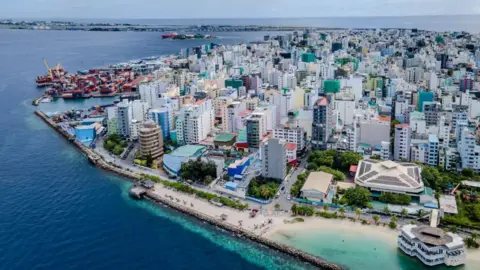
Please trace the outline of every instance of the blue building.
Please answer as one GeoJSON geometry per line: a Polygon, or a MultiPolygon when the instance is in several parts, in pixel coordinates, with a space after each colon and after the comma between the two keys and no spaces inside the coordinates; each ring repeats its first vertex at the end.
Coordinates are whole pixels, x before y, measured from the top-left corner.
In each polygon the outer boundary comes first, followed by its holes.
{"type": "Polygon", "coordinates": [[[244,170],[250,165],[250,160],[248,157],[244,157],[243,159],[235,161],[234,163],[230,164],[227,170],[227,172],[230,177],[234,177],[236,175],[242,175],[244,170]]]}
{"type": "Polygon", "coordinates": [[[433,102],[434,100],[434,94],[433,92],[429,92],[419,91],[418,94],[418,110],[419,112],[423,112],[423,106],[424,102],[433,102]]]}
{"type": "Polygon", "coordinates": [[[430,166],[438,166],[439,152],[439,141],[437,136],[435,135],[429,135],[428,150],[428,155],[426,159],[427,164],[430,166]]]}
{"type": "Polygon", "coordinates": [[[92,124],[87,126],[85,125],[76,126],[74,130],[76,139],[86,146],[88,146],[92,143],[96,136],[96,124],[92,124]]]}
{"type": "Polygon", "coordinates": [[[170,138],[171,127],[173,126],[173,115],[172,113],[167,106],[164,106],[159,109],[153,109],[149,111],[149,119],[153,120],[161,129],[164,140],[169,140],[170,138]]]}

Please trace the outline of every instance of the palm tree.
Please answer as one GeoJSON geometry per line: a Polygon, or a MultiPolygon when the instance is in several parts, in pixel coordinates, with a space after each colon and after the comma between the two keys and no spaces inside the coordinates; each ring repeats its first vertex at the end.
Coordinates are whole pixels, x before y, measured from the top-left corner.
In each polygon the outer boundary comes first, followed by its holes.
{"type": "Polygon", "coordinates": [[[359,219],[361,214],[362,214],[362,213],[361,209],[357,208],[355,211],[356,215],[357,215],[357,219],[359,219]]]}
{"type": "Polygon", "coordinates": [[[419,209],[417,213],[418,217],[421,218],[422,217],[424,213],[422,209],[419,209]]]}
{"type": "Polygon", "coordinates": [[[275,210],[279,210],[280,208],[280,204],[276,203],[278,204],[275,204],[274,208],[275,206],[275,210]]]}
{"type": "Polygon", "coordinates": [[[326,203],[323,207],[323,209],[326,213],[328,211],[329,207],[326,203]]]}
{"type": "Polygon", "coordinates": [[[383,210],[386,214],[390,214],[390,208],[389,210],[388,206],[385,206],[383,209],[383,210]]]}
{"type": "Polygon", "coordinates": [[[475,231],[472,235],[472,237],[475,241],[477,239],[479,234],[476,232],[475,231]]]}
{"type": "Polygon", "coordinates": [[[340,211],[341,216],[345,216],[345,214],[346,210],[345,210],[344,206],[341,206],[339,209],[339,213],[340,211]]]}
{"type": "Polygon", "coordinates": [[[268,199],[270,196],[270,189],[268,187],[264,186],[263,186],[260,191],[261,195],[265,198],[268,199]]]}
{"type": "Polygon", "coordinates": [[[404,217],[405,218],[408,214],[408,212],[406,208],[402,208],[401,213],[402,217],[404,217]]]}
{"type": "Polygon", "coordinates": [[[291,208],[292,214],[295,215],[297,214],[297,205],[295,204],[293,204],[291,208]]]}
{"type": "Polygon", "coordinates": [[[392,216],[391,221],[392,221],[396,223],[398,221],[398,217],[396,216],[392,216]]]}
{"type": "Polygon", "coordinates": [[[376,225],[378,225],[378,222],[380,217],[377,215],[375,215],[372,217],[376,225]]]}

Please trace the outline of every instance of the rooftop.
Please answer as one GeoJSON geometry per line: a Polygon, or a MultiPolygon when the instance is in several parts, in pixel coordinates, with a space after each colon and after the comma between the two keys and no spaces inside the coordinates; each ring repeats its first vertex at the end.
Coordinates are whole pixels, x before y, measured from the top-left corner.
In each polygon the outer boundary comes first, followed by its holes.
{"type": "Polygon", "coordinates": [[[329,187],[334,177],[332,174],[330,174],[323,172],[311,172],[301,190],[301,191],[310,190],[314,190],[319,191],[323,193],[327,193],[329,187]]]}
{"type": "Polygon", "coordinates": [[[222,132],[215,137],[215,141],[218,142],[229,142],[235,139],[235,134],[224,132],[222,132]]]}
{"type": "Polygon", "coordinates": [[[292,151],[297,149],[297,147],[296,143],[287,143],[286,145],[286,149],[292,151]]]}
{"type": "Polygon", "coordinates": [[[420,226],[412,225],[404,229],[410,230],[411,234],[412,234],[417,238],[424,243],[435,246],[442,246],[452,242],[453,240],[452,236],[446,233],[441,229],[423,225],[420,226]]]}
{"type": "Polygon", "coordinates": [[[195,145],[184,145],[186,146],[182,146],[174,150],[170,155],[178,157],[190,157],[199,155],[205,148],[205,146],[195,145]]]}
{"type": "Polygon", "coordinates": [[[383,161],[368,159],[359,161],[357,172],[356,171],[355,183],[358,185],[371,188],[376,188],[395,191],[418,193],[423,191],[424,186],[420,176],[421,170],[419,166],[413,163],[399,163],[389,160],[383,161]]]}

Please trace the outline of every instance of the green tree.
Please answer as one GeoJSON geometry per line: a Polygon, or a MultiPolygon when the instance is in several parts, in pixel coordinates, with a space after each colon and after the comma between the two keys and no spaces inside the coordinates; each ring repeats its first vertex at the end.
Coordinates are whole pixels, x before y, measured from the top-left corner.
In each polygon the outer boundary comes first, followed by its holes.
{"type": "Polygon", "coordinates": [[[315,163],[308,163],[306,167],[307,171],[308,170],[314,171],[317,170],[318,167],[317,166],[315,163]]]}
{"type": "Polygon", "coordinates": [[[420,218],[423,217],[424,213],[425,212],[421,209],[420,208],[417,212],[417,216],[420,218]]]}
{"type": "Polygon", "coordinates": [[[381,160],[381,156],[379,155],[373,155],[369,157],[371,158],[369,159],[380,160],[381,160]]]}
{"type": "Polygon", "coordinates": [[[275,207],[275,210],[279,210],[280,208],[280,204],[276,203],[274,207],[275,207]]]}
{"type": "Polygon", "coordinates": [[[396,222],[392,221],[389,222],[389,227],[392,229],[396,229],[397,227],[397,226],[396,222]]]}
{"type": "Polygon", "coordinates": [[[354,187],[356,188],[351,188],[346,190],[344,196],[344,197],[347,201],[348,205],[356,206],[358,207],[365,208],[367,207],[369,202],[370,202],[371,194],[366,188],[360,187],[354,187]]]}
{"type": "Polygon", "coordinates": [[[397,124],[401,124],[401,122],[395,119],[391,122],[391,129],[390,134],[393,135],[395,134],[395,127],[397,124]]]}
{"type": "Polygon", "coordinates": [[[204,180],[204,184],[207,185],[209,185],[213,180],[212,176],[208,175],[206,176],[205,176],[204,180]]]}
{"type": "Polygon", "coordinates": [[[402,208],[401,213],[402,216],[405,217],[408,215],[408,212],[406,208],[402,208]]]}
{"type": "Polygon", "coordinates": [[[345,209],[342,205],[339,209],[339,211],[341,215],[341,216],[345,216],[346,209],[345,211],[345,209]]]}
{"type": "Polygon", "coordinates": [[[383,213],[384,211],[387,215],[391,213],[390,208],[389,210],[388,206],[385,206],[383,209],[383,213]]]}
{"type": "Polygon", "coordinates": [[[151,168],[150,167],[152,166],[153,162],[153,158],[151,153],[150,151],[146,157],[146,163],[147,167],[151,168]]]}
{"type": "Polygon", "coordinates": [[[391,219],[391,221],[396,222],[398,221],[398,217],[396,216],[392,216],[391,219]]]}
{"type": "Polygon", "coordinates": [[[380,218],[378,215],[375,215],[372,217],[376,225],[378,225],[378,222],[380,218]]]}
{"type": "Polygon", "coordinates": [[[474,177],[475,174],[473,169],[469,168],[467,168],[463,170],[462,173],[463,176],[471,178],[474,177]]]}
{"type": "Polygon", "coordinates": [[[362,158],[363,157],[359,154],[354,152],[346,151],[341,154],[341,167],[345,169],[347,169],[351,166],[349,165],[357,165],[362,158]]]}
{"type": "Polygon", "coordinates": [[[359,219],[361,214],[362,214],[362,213],[361,209],[357,208],[356,207],[355,213],[357,217],[357,219],[359,219]]]}
{"type": "Polygon", "coordinates": [[[291,208],[292,213],[293,215],[297,215],[297,205],[295,204],[293,204],[291,208]]]}
{"type": "Polygon", "coordinates": [[[327,204],[324,204],[323,209],[326,213],[327,212],[329,208],[327,204]]]}

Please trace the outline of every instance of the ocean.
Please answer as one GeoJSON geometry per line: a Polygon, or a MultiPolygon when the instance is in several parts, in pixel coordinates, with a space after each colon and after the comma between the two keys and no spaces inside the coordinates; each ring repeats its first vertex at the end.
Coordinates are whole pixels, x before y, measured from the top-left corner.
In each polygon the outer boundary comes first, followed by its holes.
{"type": "MultiPolygon", "coordinates": [[[[202,44],[200,40],[182,41],[162,40],[158,33],[34,31],[0,30],[0,254],[0,269],[303,269],[307,266],[281,254],[261,247],[254,243],[235,238],[227,233],[166,208],[131,200],[127,195],[129,182],[91,166],[83,156],[33,114],[31,102],[42,90],[35,88],[34,78],[46,72],[41,58],[46,59],[52,65],[60,63],[71,72],[154,55],[160,55],[178,52],[181,47],[190,47],[202,44]]],[[[96,105],[110,100],[89,99],[85,101],[71,101],[42,105],[41,109],[49,112],[96,105]]],[[[217,33],[219,43],[238,43],[244,41],[261,39],[265,33],[217,33]]],[[[331,258],[353,269],[363,269],[356,264],[356,259],[346,252],[331,258]]],[[[385,261],[395,265],[394,269],[415,269],[397,259],[397,254],[386,253],[385,261]]],[[[318,237],[321,246],[316,242],[314,247],[316,251],[330,246],[329,240],[324,241],[318,237]]],[[[321,256],[329,259],[330,254],[321,252],[321,256]]],[[[374,265],[378,268],[387,266],[383,263],[374,265]]]]}

